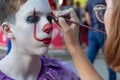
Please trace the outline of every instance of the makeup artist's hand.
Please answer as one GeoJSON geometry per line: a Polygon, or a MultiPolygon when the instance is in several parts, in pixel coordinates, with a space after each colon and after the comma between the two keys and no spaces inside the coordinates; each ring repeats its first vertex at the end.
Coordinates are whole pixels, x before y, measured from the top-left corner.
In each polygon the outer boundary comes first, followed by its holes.
{"type": "MultiPolygon", "coordinates": [[[[62,17],[60,17],[59,20],[59,25],[61,26],[64,33],[64,40],[67,48],[71,48],[77,45],[80,45],[79,40],[79,25],[73,24],[75,23],[70,23],[66,22],[64,18],[62,17]]],[[[75,22],[80,23],[80,22],[76,14],[72,8],[70,8],[70,9],[62,11],[63,12],[58,13],[58,16],[62,16],[70,14],[69,15],[69,20],[71,20],[75,22]]]]}
{"type": "MultiPolygon", "coordinates": [[[[68,21],[67,23],[63,17],[60,17],[59,20],[59,24],[62,28],[64,33],[64,38],[66,46],[67,47],[70,54],[73,60],[75,65],[76,65],[77,70],[80,76],[81,80],[103,80],[102,78],[97,72],[91,64],[87,58],[85,54],[80,45],[79,40],[79,26],[81,25],[77,25],[73,23],[70,24],[68,21]]],[[[69,20],[71,20],[77,23],[81,23],[80,22],[78,18],[73,9],[70,9],[60,12],[58,16],[60,15],[60,16],[64,15],[63,16],[67,14],[69,14],[69,20]]]]}

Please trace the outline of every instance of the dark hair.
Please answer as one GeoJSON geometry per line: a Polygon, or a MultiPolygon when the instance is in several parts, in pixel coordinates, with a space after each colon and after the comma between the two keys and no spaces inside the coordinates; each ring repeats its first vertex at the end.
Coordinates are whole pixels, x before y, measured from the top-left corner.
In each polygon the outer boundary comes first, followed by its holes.
{"type": "Polygon", "coordinates": [[[78,1],[75,3],[77,4],[75,5],[80,7],[81,5],[79,1],[78,1]]]}
{"type": "Polygon", "coordinates": [[[19,9],[21,5],[22,4],[26,2],[28,0],[0,0],[0,26],[6,19],[7,21],[8,16],[9,18],[10,16],[15,14],[19,9]]]}

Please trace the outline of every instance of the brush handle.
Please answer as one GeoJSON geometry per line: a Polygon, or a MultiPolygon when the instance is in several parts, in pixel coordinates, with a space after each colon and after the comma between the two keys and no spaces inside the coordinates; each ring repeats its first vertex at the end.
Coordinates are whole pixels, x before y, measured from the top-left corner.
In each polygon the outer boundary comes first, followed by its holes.
{"type": "MultiPolygon", "coordinates": [[[[86,25],[78,23],[68,19],[63,17],[65,20],[66,21],[70,23],[73,23],[81,26],[89,29],[94,30],[98,32],[102,33],[106,35],[106,32],[100,30],[92,27],[90,27],[86,25]]],[[[51,16],[58,25],[60,24],[58,24],[59,18],[60,17],[53,16],[51,16]]]]}
{"type": "Polygon", "coordinates": [[[94,30],[98,32],[102,33],[106,35],[106,32],[100,30],[92,27],[90,27],[86,25],[75,22],[71,20],[69,20],[65,18],[64,19],[68,22],[70,22],[81,26],[89,29],[94,30]]]}

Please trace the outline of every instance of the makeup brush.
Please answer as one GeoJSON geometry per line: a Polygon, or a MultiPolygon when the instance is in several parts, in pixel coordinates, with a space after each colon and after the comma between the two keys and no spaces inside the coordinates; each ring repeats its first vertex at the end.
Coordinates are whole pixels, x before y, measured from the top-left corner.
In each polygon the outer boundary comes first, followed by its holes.
{"type": "MultiPolygon", "coordinates": [[[[94,30],[98,32],[102,33],[106,35],[106,32],[102,31],[92,27],[79,23],[76,22],[63,17],[64,18],[65,20],[66,21],[70,23],[73,23],[81,26],[89,29],[94,30]]],[[[61,17],[63,16],[55,16],[51,15],[51,16],[58,25],[59,17],[61,17]]],[[[68,16],[68,18],[69,18],[69,17],[68,16]]]]}

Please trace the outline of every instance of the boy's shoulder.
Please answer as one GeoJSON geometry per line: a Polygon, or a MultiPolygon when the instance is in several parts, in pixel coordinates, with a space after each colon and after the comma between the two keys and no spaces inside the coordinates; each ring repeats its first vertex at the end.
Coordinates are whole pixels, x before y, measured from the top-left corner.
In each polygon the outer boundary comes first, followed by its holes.
{"type": "Polygon", "coordinates": [[[45,68],[47,68],[48,72],[47,70],[48,73],[52,73],[53,76],[59,77],[59,79],[58,80],[60,79],[65,80],[73,80],[71,79],[75,80],[79,80],[78,76],[74,73],[72,68],[70,64],[64,61],[59,60],[61,59],[52,58],[44,56],[43,57],[42,55],[41,60],[43,64],[42,66],[45,68]]]}
{"type": "Polygon", "coordinates": [[[52,58],[44,56],[43,57],[42,55],[41,60],[44,64],[43,66],[48,67],[52,67],[58,69],[56,68],[61,69],[66,69],[70,71],[71,69],[72,71],[72,68],[70,64],[66,62],[56,58],[52,58]]]}

